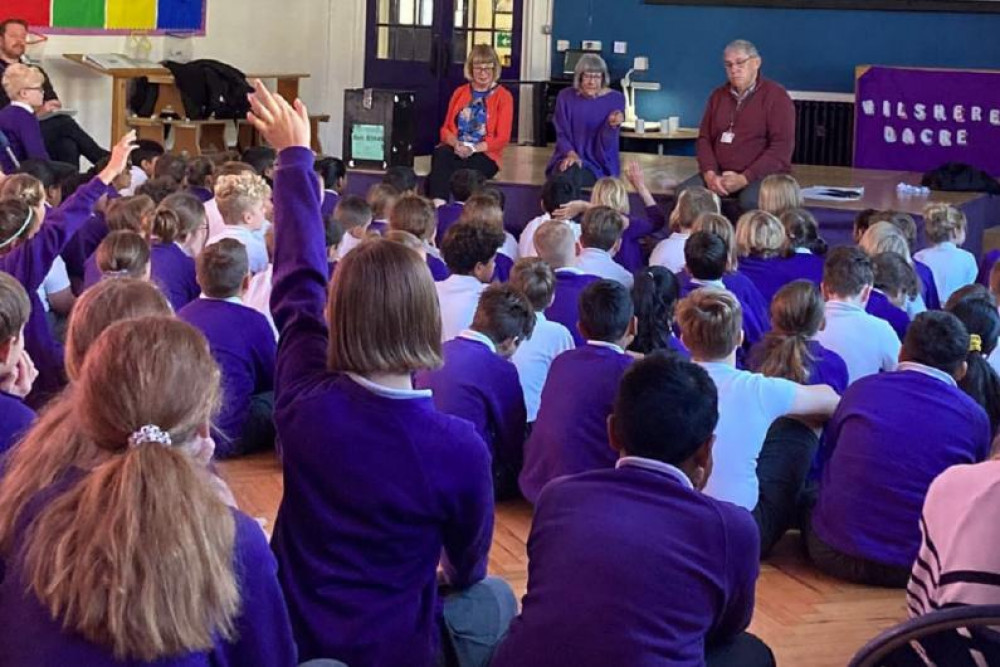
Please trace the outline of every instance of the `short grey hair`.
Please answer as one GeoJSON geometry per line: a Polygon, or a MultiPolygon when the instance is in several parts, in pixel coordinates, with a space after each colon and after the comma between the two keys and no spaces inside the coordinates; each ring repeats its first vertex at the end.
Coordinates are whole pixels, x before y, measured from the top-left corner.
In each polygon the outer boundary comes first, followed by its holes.
{"type": "Polygon", "coordinates": [[[740,39],[738,39],[731,42],[725,47],[724,52],[735,51],[739,51],[744,53],[749,57],[759,57],[759,53],[757,48],[751,41],[740,39]]]}
{"type": "Polygon", "coordinates": [[[593,53],[583,54],[577,63],[574,71],[573,86],[576,90],[580,90],[583,76],[586,73],[600,73],[602,76],[602,88],[608,87],[610,82],[610,77],[607,65],[603,58],[593,53]]]}

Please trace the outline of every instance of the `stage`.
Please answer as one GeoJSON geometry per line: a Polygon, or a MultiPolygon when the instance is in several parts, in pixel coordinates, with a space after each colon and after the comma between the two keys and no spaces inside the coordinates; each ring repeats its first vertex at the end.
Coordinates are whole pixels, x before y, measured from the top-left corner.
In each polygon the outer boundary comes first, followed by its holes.
{"type": "MultiPolygon", "coordinates": [[[[867,208],[900,210],[912,214],[917,221],[921,247],[923,234],[921,212],[929,202],[944,202],[961,208],[968,218],[969,228],[965,248],[979,257],[983,248],[983,233],[1000,222],[1000,198],[978,193],[933,192],[928,196],[899,196],[895,187],[901,182],[918,185],[922,177],[919,173],[801,165],[793,167],[792,173],[802,186],[864,186],[864,197],[858,201],[832,202],[806,201],[807,206],[820,222],[821,233],[831,246],[852,243],[851,230],[856,213],[867,208]]],[[[545,179],[545,167],[551,154],[551,148],[511,146],[504,151],[504,166],[493,181],[506,194],[505,227],[517,236],[525,224],[540,213],[540,191],[545,179]]],[[[662,156],[643,153],[622,153],[622,163],[635,158],[644,169],[648,186],[658,201],[669,211],[673,205],[673,184],[684,180],[698,171],[694,157],[662,156]]],[[[364,196],[372,183],[380,180],[381,172],[352,169],[349,173],[347,192],[364,196]]],[[[430,171],[430,156],[416,158],[415,170],[421,177],[430,171]]],[[[637,196],[633,194],[633,209],[642,210],[637,196]]]]}

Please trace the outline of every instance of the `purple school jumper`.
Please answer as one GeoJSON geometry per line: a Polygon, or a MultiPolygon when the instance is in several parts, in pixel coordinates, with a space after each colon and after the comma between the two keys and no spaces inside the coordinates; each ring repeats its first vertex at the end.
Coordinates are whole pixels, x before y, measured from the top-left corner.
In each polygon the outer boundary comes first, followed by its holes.
{"type": "Polygon", "coordinates": [[[625,456],[616,468],[591,471],[555,480],[545,487],[537,503],[528,542],[528,583],[520,614],[512,623],[491,664],[495,667],[544,667],[567,664],[575,667],[704,665],[706,644],[728,640],[748,627],[754,610],[755,584],[759,570],[759,532],[748,511],[693,490],[681,471],[658,461],[625,456]]]}
{"type": "MultiPolygon", "coordinates": [[[[633,274],[648,265],[643,256],[643,251],[639,241],[653,233],[659,226],[654,218],[628,215],[629,224],[623,233],[621,246],[614,258],[618,263],[633,274]]],[[[659,207],[648,207],[647,214],[649,210],[659,211],[659,207]]],[[[662,211],[660,215],[662,219],[662,211]]]]}
{"type": "Polygon", "coordinates": [[[37,293],[56,258],[76,232],[90,217],[96,202],[108,191],[108,187],[96,177],[80,188],[58,207],[48,211],[45,220],[37,234],[0,257],[0,269],[14,276],[27,291],[31,304],[31,313],[25,328],[25,348],[37,367],[39,375],[27,402],[33,407],[38,408],[65,385],[63,346],[56,341],[37,293]]]}
{"type": "MultiPolygon", "coordinates": [[[[819,287],[822,281],[823,270],[825,259],[822,255],[818,255],[808,252],[796,252],[782,260],[781,269],[790,283],[796,280],[807,280],[819,287]]],[[[742,270],[742,259],[739,266],[742,270]]]]}
{"type": "Polygon", "coordinates": [[[497,252],[495,256],[495,268],[490,282],[499,283],[505,283],[509,281],[509,277],[514,263],[512,259],[502,253],[497,252]]]}
{"type": "Polygon", "coordinates": [[[216,456],[222,458],[232,454],[233,445],[242,437],[243,428],[249,413],[252,396],[273,390],[276,347],[274,335],[266,318],[259,312],[242,304],[220,299],[198,298],[188,304],[177,313],[178,317],[203,332],[210,346],[212,354],[222,373],[222,407],[217,419],[217,425],[227,439],[217,443],[216,456]]]}
{"type": "Polygon", "coordinates": [[[436,243],[440,246],[446,232],[453,224],[457,222],[464,210],[464,203],[458,202],[451,202],[443,205],[437,208],[437,220],[436,243]]]}
{"type": "Polygon", "coordinates": [[[332,190],[324,190],[321,206],[321,215],[324,220],[333,215],[341,197],[340,194],[332,190]]]}
{"type": "Polygon", "coordinates": [[[571,268],[563,268],[554,270],[555,278],[554,301],[545,311],[546,318],[564,325],[570,332],[577,347],[584,345],[586,341],[580,333],[577,325],[579,316],[579,299],[582,292],[587,285],[600,279],[598,276],[583,273],[571,268]]]}
{"type": "Polygon", "coordinates": [[[478,433],[490,446],[498,461],[514,470],[519,466],[522,457],[527,417],[523,394],[516,367],[508,360],[501,357],[483,342],[460,336],[443,344],[444,365],[437,371],[424,371],[417,374],[414,382],[415,388],[432,390],[435,404],[440,411],[468,420],[475,426],[478,433]]]}
{"type": "MultiPolygon", "coordinates": [[[[840,355],[833,351],[826,348],[816,340],[808,340],[805,345],[812,358],[812,363],[809,368],[809,375],[805,385],[827,385],[834,389],[839,395],[843,395],[849,383],[849,376],[846,363],[840,355]]],[[[762,356],[763,350],[763,343],[758,343],[751,351],[748,358],[748,369],[757,373],[764,360],[762,356]]]]}
{"type": "MultiPolygon", "coordinates": [[[[751,280],[737,270],[726,274],[722,278],[722,282],[726,289],[736,297],[742,307],[743,315],[743,327],[746,347],[756,345],[770,329],[769,305],[751,280]]],[[[677,275],[680,282],[681,298],[685,297],[700,286],[685,269],[677,275]]]]}
{"type": "Polygon", "coordinates": [[[187,192],[195,197],[204,204],[214,198],[214,192],[208,188],[197,186],[187,188],[187,192]]]}
{"type": "Polygon", "coordinates": [[[494,520],[493,495],[489,449],[469,422],[438,412],[430,395],[374,388],[359,377],[327,370],[328,331],[323,312],[326,301],[326,250],[311,150],[300,146],[281,151],[274,174],[275,256],[271,309],[280,332],[275,389],[275,425],[283,450],[284,491],[272,539],[301,661],[328,656],[353,665],[434,665],[441,630],[436,568],[442,561],[444,577],[454,588],[463,589],[485,578],[494,520]]]}
{"type": "MultiPolygon", "coordinates": [[[[63,630],[59,621],[54,621],[29,588],[23,570],[24,564],[20,557],[14,556],[6,564],[6,576],[0,579],[0,666],[31,665],[90,667],[113,667],[151,665],[158,667],[292,667],[297,664],[295,646],[281,589],[278,584],[275,559],[269,550],[266,538],[256,521],[236,510],[232,510],[236,527],[233,558],[237,584],[240,592],[241,608],[235,622],[235,638],[232,642],[216,637],[210,650],[183,654],[151,662],[117,661],[109,648],[95,644],[78,635],[63,630]]],[[[75,468],[59,483],[40,493],[36,500],[30,502],[19,522],[25,527],[51,499],[84,475],[75,468]]],[[[15,539],[13,554],[21,553],[23,529],[15,539]]],[[[4,570],[4,563],[0,560],[0,573],[4,570]]]]}
{"type": "MultiPolygon", "coordinates": [[[[931,269],[925,264],[914,259],[913,265],[922,285],[922,294],[925,305],[928,310],[934,310],[942,308],[936,286],[931,269]]],[[[986,284],[988,287],[988,273],[987,280],[986,284]]]]}
{"type": "Polygon", "coordinates": [[[431,272],[433,279],[437,282],[447,279],[451,274],[443,260],[428,253],[426,255],[426,262],[431,272]]]}
{"type": "Polygon", "coordinates": [[[151,279],[160,289],[170,302],[175,312],[179,310],[199,296],[200,292],[196,277],[196,267],[195,260],[184,252],[182,248],[175,243],[157,243],[152,244],[150,257],[151,267],[151,279]]]}
{"type": "Polygon", "coordinates": [[[625,112],[625,99],[621,92],[612,90],[600,97],[588,98],[571,87],[560,92],[557,97],[553,121],[556,129],[557,140],[554,152],[546,168],[546,175],[550,175],[557,166],[571,151],[575,151],[586,169],[590,170],[597,178],[620,175],[619,141],[620,129],[611,127],[608,123],[609,116],[616,111],[625,112]]]}
{"type": "Polygon", "coordinates": [[[767,259],[749,256],[739,258],[739,273],[749,279],[758,290],[764,302],[769,306],[775,294],[786,284],[791,281],[784,259],[779,257],[767,259]]]}
{"type": "Polygon", "coordinates": [[[84,265],[83,288],[86,290],[100,282],[103,278],[103,274],[96,264],[96,251],[86,259],[84,265]]]}
{"type": "MultiPolygon", "coordinates": [[[[16,158],[18,163],[31,159],[49,160],[50,158],[45,146],[39,121],[36,115],[23,107],[13,104],[9,104],[0,110],[0,130],[9,140],[10,150],[16,158]]],[[[17,170],[17,166],[11,159],[7,151],[3,149],[0,153],[0,166],[5,174],[12,174],[17,170]]]]}
{"type": "Polygon", "coordinates": [[[35,412],[25,404],[20,398],[0,390],[0,460],[2,460],[2,455],[8,450],[23,436],[34,421],[36,416],[35,412]]]}
{"type": "Polygon", "coordinates": [[[543,387],[538,414],[531,433],[524,447],[524,463],[518,484],[526,499],[534,503],[543,487],[553,478],[592,470],[613,467],[619,455],[611,449],[607,435],[607,417],[611,412],[621,377],[632,362],[634,358],[607,345],[587,342],[581,346],[560,354],[553,362],[543,387]]]}
{"type": "Polygon", "coordinates": [[[873,289],[866,305],[866,312],[889,323],[901,341],[905,339],[906,332],[911,321],[905,311],[897,307],[891,303],[884,293],[873,289]]]}
{"type": "MultiPolygon", "coordinates": [[[[93,253],[109,232],[103,212],[95,211],[66,245],[61,255],[66,265],[68,275],[74,283],[74,287],[80,287],[83,281],[86,261],[93,253]]],[[[76,291],[77,295],[82,289],[76,291]]]]}
{"type": "Polygon", "coordinates": [[[893,566],[910,568],[921,544],[920,517],[926,491],[935,477],[952,465],[980,462],[989,456],[991,440],[989,420],[984,410],[960,389],[914,369],[869,375],[856,381],[847,389],[836,412],[826,428],[822,454],[823,466],[818,502],[811,521],[816,534],[824,543],[845,554],[893,566]]]}

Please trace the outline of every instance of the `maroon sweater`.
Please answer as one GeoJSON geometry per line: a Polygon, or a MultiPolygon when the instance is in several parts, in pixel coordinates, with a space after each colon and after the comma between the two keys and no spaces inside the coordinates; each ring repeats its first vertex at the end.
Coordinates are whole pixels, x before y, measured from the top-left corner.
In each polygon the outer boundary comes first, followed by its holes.
{"type": "Polygon", "coordinates": [[[701,124],[697,144],[697,158],[700,173],[732,171],[743,174],[751,183],[771,174],[790,172],[795,136],[795,111],[793,102],[783,86],[759,76],[756,88],[737,110],[737,101],[728,83],[716,89],[709,99],[701,124]],[[721,143],[722,135],[731,128],[735,136],[730,144],[721,143]]]}

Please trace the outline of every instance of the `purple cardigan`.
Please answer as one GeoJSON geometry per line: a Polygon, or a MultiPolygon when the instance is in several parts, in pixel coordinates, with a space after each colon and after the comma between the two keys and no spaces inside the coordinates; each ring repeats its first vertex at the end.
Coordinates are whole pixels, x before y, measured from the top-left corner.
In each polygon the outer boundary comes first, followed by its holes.
{"type": "Polygon", "coordinates": [[[109,232],[104,214],[100,212],[95,211],[85,223],[70,240],[61,254],[66,264],[67,272],[74,284],[75,291],[78,295],[82,290],[82,282],[84,278],[86,261],[94,252],[109,232]]]}
{"type": "Polygon", "coordinates": [[[57,256],[63,251],[68,242],[91,216],[95,204],[108,190],[107,186],[96,177],[80,188],[57,208],[49,210],[39,231],[34,237],[18,245],[0,258],[0,269],[12,275],[24,286],[31,302],[31,313],[25,328],[25,347],[40,372],[27,402],[33,407],[39,407],[65,385],[63,346],[56,341],[37,293],[57,256]]]}
{"type": "Polygon", "coordinates": [[[464,203],[453,202],[444,204],[436,210],[437,220],[436,241],[439,247],[446,232],[449,228],[457,222],[464,210],[464,203]]]}
{"type": "Polygon", "coordinates": [[[889,323],[901,341],[905,339],[906,332],[911,321],[905,311],[892,304],[884,294],[873,289],[866,305],[866,312],[889,323]]]}
{"type": "Polygon", "coordinates": [[[275,385],[275,425],[283,450],[284,492],[272,538],[301,660],[330,656],[352,665],[434,665],[441,628],[436,569],[443,556],[444,578],[459,590],[481,580],[486,573],[494,516],[489,450],[469,422],[438,412],[430,396],[393,398],[365,387],[350,375],[327,370],[328,331],[323,314],[327,290],[326,248],[311,150],[295,146],[281,151],[274,175],[275,255],[271,309],[280,332],[275,385]]]}
{"type": "Polygon", "coordinates": [[[169,300],[174,310],[178,311],[199,296],[200,290],[196,277],[196,266],[194,258],[190,257],[176,243],[154,243],[151,247],[151,278],[169,300]]]}
{"type": "Polygon", "coordinates": [[[625,464],[621,468],[596,470],[555,480],[543,490],[537,504],[528,541],[528,582],[521,613],[512,623],[491,664],[495,667],[546,667],[553,664],[583,667],[677,665],[704,665],[705,645],[730,639],[747,628],[753,614],[759,550],[759,532],[748,511],[690,489],[669,471],[625,464]]]}
{"type": "MultiPolygon", "coordinates": [[[[24,576],[22,559],[16,556],[5,564],[0,560],[0,574],[6,569],[6,576],[0,579],[0,644],[3,648],[0,665],[72,665],[76,667],[104,667],[152,665],[159,667],[292,667],[297,664],[296,650],[282,593],[278,585],[275,559],[269,550],[266,537],[256,521],[233,509],[236,530],[234,548],[234,568],[241,598],[241,609],[236,621],[236,636],[232,642],[216,637],[211,650],[184,654],[150,663],[137,661],[121,662],[115,659],[110,650],[62,629],[59,621],[54,621],[29,589],[24,576]]],[[[55,487],[42,492],[36,501],[30,502],[22,521],[25,526],[58,491],[69,487],[69,483],[82,477],[82,471],[74,470],[55,487]]],[[[16,545],[22,541],[18,535],[12,554],[21,552],[16,545]]]]}
{"type": "Polygon", "coordinates": [[[608,118],[614,111],[625,111],[625,99],[621,92],[613,90],[600,97],[594,98],[585,97],[574,88],[570,87],[560,92],[557,97],[553,121],[555,126],[557,139],[554,153],[546,168],[546,175],[551,174],[558,164],[572,151],[576,152],[586,169],[590,170],[597,178],[620,175],[619,141],[620,129],[611,127],[608,123],[608,118]]]}
{"type": "Polygon", "coordinates": [[[524,447],[524,465],[519,478],[519,485],[524,497],[534,504],[545,484],[554,478],[590,470],[613,467],[618,456],[611,448],[607,436],[607,417],[611,412],[620,379],[634,358],[604,346],[585,344],[580,347],[561,353],[553,362],[543,387],[538,414],[531,433],[524,447]]]}
{"type": "Polygon", "coordinates": [[[546,318],[564,325],[570,332],[577,347],[583,345],[586,341],[578,330],[579,304],[580,295],[587,285],[600,279],[596,276],[588,274],[576,273],[569,271],[555,270],[555,291],[553,304],[545,310],[546,318]]]}
{"type": "MultiPolygon", "coordinates": [[[[50,158],[45,146],[39,121],[35,114],[19,106],[10,104],[0,110],[0,130],[8,139],[11,151],[19,163],[29,159],[49,160],[50,158]]],[[[9,174],[14,173],[17,167],[8,154],[6,150],[0,150],[0,166],[3,172],[9,174]]]]}

